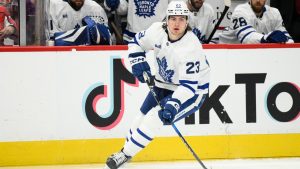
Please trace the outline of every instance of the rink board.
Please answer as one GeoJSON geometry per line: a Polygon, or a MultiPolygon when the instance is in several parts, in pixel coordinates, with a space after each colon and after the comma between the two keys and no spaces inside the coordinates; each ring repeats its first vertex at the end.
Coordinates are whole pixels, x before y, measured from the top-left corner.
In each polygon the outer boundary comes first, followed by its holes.
{"type": "MultiPolygon", "coordinates": [[[[70,140],[48,141],[9,142],[0,142],[0,166],[32,165],[70,164],[98,163],[104,163],[109,155],[113,152],[119,151],[119,148],[124,144],[124,139],[98,139],[96,140],[70,140]]],[[[198,156],[203,160],[212,159],[225,159],[248,158],[265,158],[296,157],[300,157],[300,142],[299,144],[300,134],[276,134],[271,135],[238,135],[216,136],[190,136],[186,138],[190,145],[198,156]]],[[[135,157],[132,161],[163,161],[186,160],[195,160],[191,153],[178,137],[170,137],[164,138],[160,137],[155,139],[152,143],[135,157]]]]}
{"type": "MultiPolygon", "coordinates": [[[[124,68],[128,68],[128,63],[123,58],[127,56],[126,46],[111,47],[48,47],[0,48],[0,75],[1,79],[0,88],[1,92],[0,147],[0,166],[84,163],[103,163],[110,154],[120,149],[124,142],[124,138],[140,104],[148,91],[147,87],[133,79],[124,68]],[[110,117],[117,112],[117,117],[111,121],[110,117]],[[86,109],[88,104],[92,105],[92,109],[86,109]],[[98,116],[92,116],[93,109],[98,116]]],[[[300,44],[291,45],[208,45],[204,46],[212,71],[210,90],[212,106],[207,117],[201,116],[206,113],[195,113],[195,120],[189,120],[189,124],[178,122],[177,126],[201,159],[215,159],[265,157],[300,157],[300,123],[299,112],[292,111],[291,107],[299,109],[299,90],[300,78],[299,74],[300,52],[300,44]],[[279,114],[268,108],[268,104],[274,105],[284,113],[279,114]],[[274,104],[269,103],[268,98],[273,95],[277,96],[274,104]],[[280,90],[297,89],[291,91],[290,95],[280,90]],[[214,96],[220,96],[213,100],[214,96]],[[223,119],[228,123],[222,123],[223,119]]],[[[194,159],[171,127],[165,127],[148,147],[134,158],[134,161],[183,160],[194,159]]],[[[149,56],[151,62],[151,52],[149,56]]]]}

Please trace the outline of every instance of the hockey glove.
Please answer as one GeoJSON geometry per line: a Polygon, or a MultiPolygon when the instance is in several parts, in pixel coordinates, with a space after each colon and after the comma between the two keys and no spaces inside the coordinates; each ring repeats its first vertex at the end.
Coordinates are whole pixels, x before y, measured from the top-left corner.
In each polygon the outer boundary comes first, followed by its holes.
{"type": "Polygon", "coordinates": [[[120,0],[105,0],[105,4],[109,9],[110,7],[110,11],[113,11],[117,9],[120,3],[120,0]]]}
{"type": "Polygon", "coordinates": [[[141,83],[145,83],[145,78],[144,80],[143,72],[146,72],[148,75],[148,77],[151,77],[151,72],[150,67],[146,60],[145,52],[137,52],[139,53],[135,53],[129,54],[129,60],[132,67],[132,73],[141,83]]]}
{"type": "Polygon", "coordinates": [[[261,40],[261,43],[284,43],[288,41],[288,37],[281,31],[280,30],[277,30],[273,31],[269,33],[268,34],[263,36],[261,40]]]}
{"type": "Polygon", "coordinates": [[[177,114],[181,104],[179,100],[172,98],[170,98],[165,105],[163,110],[159,110],[158,114],[160,118],[164,125],[170,125],[173,121],[175,117],[176,113],[177,114]]]}
{"type": "Polygon", "coordinates": [[[96,23],[91,17],[87,16],[82,19],[83,25],[87,25],[89,33],[89,34],[91,38],[92,45],[110,45],[110,41],[111,35],[109,31],[109,28],[103,24],[99,23],[96,23]]]}
{"type": "Polygon", "coordinates": [[[98,23],[91,28],[90,29],[89,34],[90,32],[91,41],[93,45],[110,45],[110,41],[111,35],[109,31],[109,28],[103,24],[98,23]]]}

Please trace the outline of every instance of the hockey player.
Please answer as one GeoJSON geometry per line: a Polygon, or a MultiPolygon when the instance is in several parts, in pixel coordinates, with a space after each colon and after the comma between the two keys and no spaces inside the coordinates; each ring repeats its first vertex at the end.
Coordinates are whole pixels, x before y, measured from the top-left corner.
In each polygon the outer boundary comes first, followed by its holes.
{"type": "Polygon", "coordinates": [[[288,33],[283,25],[283,21],[281,16],[278,10],[267,5],[265,6],[266,0],[249,0],[249,2],[242,4],[237,6],[233,12],[230,26],[223,31],[220,35],[220,43],[239,43],[246,44],[269,43],[294,43],[291,37],[288,33]]]}
{"type": "Polygon", "coordinates": [[[171,124],[197,111],[200,107],[208,93],[210,68],[207,61],[200,42],[188,25],[189,17],[190,14],[185,2],[181,1],[172,1],[168,6],[166,14],[167,18],[166,23],[160,22],[153,23],[147,30],[139,32],[129,44],[129,54],[128,58],[132,67],[132,73],[141,83],[145,83],[144,73],[151,77],[151,71],[146,59],[145,53],[152,49],[154,50],[155,60],[157,62],[154,63],[156,72],[154,76],[155,85],[154,90],[163,109],[158,106],[153,95],[149,92],[144,101],[133,123],[127,136],[127,140],[121,151],[111,155],[107,160],[105,168],[116,169],[118,168],[129,160],[150,143],[161,128],[171,124]]]}
{"type": "MultiPolygon", "coordinates": [[[[205,43],[207,39],[212,31],[214,27],[214,11],[211,5],[205,2],[205,0],[188,0],[187,3],[187,5],[189,9],[191,12],[189,24],[193,31],[196,35],[200,41],[201,43],[205,43]]],[[[217,43],[216,42],[212,40],[211,42],[213,43],[217,43]]]]}
{"type": "Polygon", "coordinates": [[[173,1],[171,0],[152,0],[154,1],[144,0],[106,0],[104,1],[104,5],[110,7],[109,9],[116,9],[117,13],[119,14],[126,13],[127,15],[127,24],[126,28],[123,33],[124,44],[125,43],[126,44],[131,40],[133,39],[136,33],[146,29],[153,23],[156,22],[161,22],[166,17],[165,12],[167,8],[169,2],[173,1]],[[118,3],[115,2],[117,1],[118,3]]]}
{"type": "Polygon", "coordinates": [[[0,4],[0,46],[3,46],[4,44],[4,39],[9,37],[15,33],[17,29],[16,22],[12,19],[10,14],[7,9],[5,5],[5,2],[1,1],[0,4]]]}
{"type": "Polygon", "coordinates": [[[59,46],[78,45],[107,45],[111,44],[110,38],[110,34],[109,30],[107,26],[107,16],[104,10],[100,5],[95,2],[91,0],[50,0],[49,21],[49,34],[50,38],[55,40],[55,45],[59,46]]]}

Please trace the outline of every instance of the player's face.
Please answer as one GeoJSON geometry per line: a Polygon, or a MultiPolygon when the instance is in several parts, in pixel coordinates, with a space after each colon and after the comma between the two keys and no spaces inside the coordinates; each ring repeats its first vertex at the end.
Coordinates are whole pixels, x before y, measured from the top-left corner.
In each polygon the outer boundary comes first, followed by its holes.
{"type": "Polygon", "coordinates": [[[261,13],[266,2],[266,0],[251,0],[251,6],[254,12],[257,13],[261,13]]]}
{"type": "Polygon", "coordinates": [[[77,10],[79,10],[83,5],[85,0],[69,0],[72,5],[72,7],[76,9],[77,10]]]}
{"type": "Polygon", "coordinates": [[[202,7],[204,0],[190,0],[190,2],[195,9],[198,10],[202,7]]]}
{"type": "Polygon", "coordinates": [[[186,16],[182,16],[181,15],[177,16],[169,16],[168,23],[167,22],[168,28],[168,29],[170,32],[170,34],[169,35],[171,40],[176,40],[182,37],[186,29],[188,24],[186,16]]]}

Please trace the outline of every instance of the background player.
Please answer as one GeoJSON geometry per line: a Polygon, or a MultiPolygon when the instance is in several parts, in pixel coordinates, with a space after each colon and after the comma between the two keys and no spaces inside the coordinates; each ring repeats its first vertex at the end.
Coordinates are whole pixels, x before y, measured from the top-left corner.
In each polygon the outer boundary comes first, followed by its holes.
{"type": "Polygon", "coordinates": [[[265,6],[266,0],[249,0],[249,2],[242,4],[237,6],[233,12],[230,26],[220,34],[220,43],[246,43],[250,44],[261,43],[293,43],[293,41],[283,25],[283,21],[281,16],[278,10],[267,5],[265,6]]]}
{"type": "Polygon", "coordinates": [[[171,0],[157,0],[153,1],[145,0],[138,0],[140,1],[134,0],[105,0],[105,6],[108,6],[110,10],[115,8],[118,14],[122,14],[126,13],[127,15],[127,24],[125,29],[123,32],[123,36],[124,42],[126,45],[129,41],[133,39],[136,33],[146,29],[153,23],[156,22],[162,22],[166,15],[165,12],[167,8],[169,2],[173,1],[171,0]],[[118,8],[114,5],[118,4],[118,8]],[[118,1],[118,3],[114,3],[116,2],[114,1],[118,1]],[[113,5],[109,5],[111,4],[115,4],[113,5]]]}
{"type": "Polygon", "coordinates": [[[133,75],[142,83],[146,82],[143,76],[144,71],[151,77],[151,71],[146,59],[145,53],[154,48],[155,60],[155,70],[157,70],[154,77],[155,85],[154,89],[163,108],[163,111],[157,104],[154,98],[150,92],[145,99],[127,136],[127,140],[121,151],[112,155],[107,160],[105,168],[116,169],[129,160],[150,143],[160,130],[160,128],[175,122],[193,113],[199,109],[205,98],[208,93],[210,68],[207,61],[199,40],[193,33],[188,25],[189,17],[190,14],[185,2],[181,1],[173,1],[168,5],[167,12],[167,19],[166,23],[160,22],[153,23],[146,31],[139,32],[129,44],[129,60],[131,64],[133,75]],[[179,116],[181,111],[187,111],[179,116]]]}
{"type": "Polygon", "coordinates": [[[70,45],[86,45],[111,44],[109,28],[107,26],[107,16],[104,10],[100,5],[95,2],[91,0],[50,0],[49,21],[49,30],[50,38],[55,39],[55,45],[63,46],[70,45]]]}
{"type": "MultiPolygon", "coordinates": [[[[214,11],[211,5],[205,2],[205,0],[188,0],[187,3],[187,5],[189,9],[191,12],[189,23],[193,31],[196,35],[200,41],[201,43],[205,43],[207,39],[210,35],[214,27],[214,11]]],[[[211,42],[214,43],[216,43],[212,40],[211,42]]]]}

